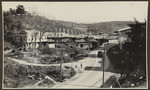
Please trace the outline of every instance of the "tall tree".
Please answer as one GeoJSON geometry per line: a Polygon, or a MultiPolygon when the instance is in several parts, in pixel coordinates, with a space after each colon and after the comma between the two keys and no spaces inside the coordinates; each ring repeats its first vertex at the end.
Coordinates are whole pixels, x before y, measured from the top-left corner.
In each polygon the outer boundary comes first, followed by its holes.
{"type": "Polygon", "coordinates": [[[16,11],[16,13],[22,16],[23,13],[24,15],[26,11],[25,10],[25,9],[23,5],[18,5],[16,11]]]}
{"type": "Polygon", "coordinates": [[[144,49],[146,46],[146,22],[139,22],[136,20],[135,19],[135,24],[129,24],[129,25],[131,28],[131,32],[127,33],[128,35],[131,39],[133,41],[134,49],[135,50],[139,49],[140,50],[144,49]]]}
{"type": "Polygon", "coordinates": [[[131,28],[131,32],[129,33],[127,33],[130,38],[131,38],[132,42],[132,48],[131,46],[130,50],[133,55],[132,58],[136,64],[136,65],[140,67],[140,70],[142,67],[143,71],[147,72],[145,71],[146,69],[146,21],[144,22],[139,22],[136,20],[135,19],[135,24],[129,24],[129,25],[131,28]]]}

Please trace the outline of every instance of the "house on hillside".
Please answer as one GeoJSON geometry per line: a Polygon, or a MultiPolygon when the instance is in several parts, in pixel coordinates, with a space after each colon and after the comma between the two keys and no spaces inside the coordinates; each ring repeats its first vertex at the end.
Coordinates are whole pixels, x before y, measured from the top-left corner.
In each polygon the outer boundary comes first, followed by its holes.
{"type": "Polygon", "coordinates": [[[123,41],[130,42],[132,40],[128,37],[127,33],[131,32],[131,27],[125,27],[127,28],[123,28],[115,31],[113,33],[114,36],[119,36],[118,40],[119,38],[119,42],[125,42],[123,41]]]}
{"type": "Polygon", "coordinates": [[[27,40],[26,45],[26,50],[30,50],[35,49],[39,47],[40,43],[40,41],[42,46],[46,46],[46,42],[48,41],[47,38],[47,33],[42,34],[41,35],[39,30],[25,30],[26,34],[27,32],[27,38],[26,36],[27,40]]]}
{"type": "Polygon", "coordinates": [[[119,36],[110,36],[106,38],[110,41],[107,42],[115,44],[119,43],[119,39],[118,41],[119,36]]]}
{"type": "Polygon", "coordinates": [[[131,31],[131,27],[127,27],[125,28],[124,28],[117,30],[119,35],[125,37],[127,37],[127,33],[131,31]]]}
{"type": "Polygon", "coordinates": [[[126,42],[131,42],[131,38],[126,34],[131,32],[131,27],[127,27],[125,28],[124,28],[117,30],[119,38],[118,38],[120,46],[120,50],[121,49],[123,48],[122,44],[126,42]]]}
{"type": "Polygon", "coordinates": [[[131,27],[127,27],[122,29],[117,30],[118,32],[119,37],[119,41],[122,42],[127,41],[125,42],[130,42],[132,40],[128,37],[127,33],[131,32],[131,27]]]}
{"type": "Polygon", "coordinates": [[[29,50],[37,48],[39,45],[37,42],[40,41],[39,31],[37,30],[25,30],[27,33],[27,39],[26,46],[26,50],[29,50]]]}

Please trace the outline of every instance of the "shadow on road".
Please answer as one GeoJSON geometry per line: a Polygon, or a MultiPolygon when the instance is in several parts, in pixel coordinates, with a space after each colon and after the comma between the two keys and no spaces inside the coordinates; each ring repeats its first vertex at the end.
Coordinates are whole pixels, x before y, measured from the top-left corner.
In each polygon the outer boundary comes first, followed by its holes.
{"type": "Polygon", "coordinates": [[[87,66],[87,68],[86,66],[84,70],[91,71],[102,71],[104,69],[101,67],[97,67],[87,66]]]}

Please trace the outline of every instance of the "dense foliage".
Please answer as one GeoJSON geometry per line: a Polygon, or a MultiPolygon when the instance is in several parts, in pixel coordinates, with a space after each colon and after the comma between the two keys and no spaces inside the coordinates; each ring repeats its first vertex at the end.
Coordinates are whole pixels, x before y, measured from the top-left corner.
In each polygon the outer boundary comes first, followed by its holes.
{"type": "Polygon", "coordinates": [[[77,48],[77,46],[70,43],[67,44],[58,44],[54,45],[57,47],[55,48],[51,48],[45,47],[42,49],[40,49],[41,54],[39,54],[44,56],[44,57],[40,59],[40,63],[46,64],[47,62],[47,64],[49,63],[53,64],[51,63],[60,63],[61,59],[63,63],[67,63],[79,60],[80,60],[82,56],[83,59],[86,55],[87,57],[87,53],[86,50],[77,48]]]}
{"type": "Polygon", "coordinates": [[[132,42],[125,42],[127,43],[123,44],[123,48],[122,50],[118,47],[120,46],[115,46],[109,49],[107,54],[110,60],[110,63],[113,65],[114,69],[113,71],[119,73],[121,73],[121,78],[120,76],[119,81],[122,87],[126,87],[137,86],[143,83],[144,82],[146,82],[146,22],[141,23],[141,22],[136,21],[136,23],[134,24],[129,24],[129,25],[131,28],[131,32],[129,32],[127,33],[130,38],[131,38],[132,42]]]}

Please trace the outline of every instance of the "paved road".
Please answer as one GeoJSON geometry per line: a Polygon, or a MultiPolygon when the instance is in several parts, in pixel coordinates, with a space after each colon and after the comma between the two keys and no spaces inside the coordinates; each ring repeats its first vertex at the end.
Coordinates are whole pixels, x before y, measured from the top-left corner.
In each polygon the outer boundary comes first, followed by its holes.
{"type": "MultiPolygon", "coordinates": [[[[77,73],[74,77],[70,79],[65,81],[66,82],[56,84],[54,87],[51,88],[70,88],[74,89],[85,88],[100,88],[100,87],[102,84],[103,75],[102,68],[101,62],[102,64],[102,60],[101,58],[97,58],[97,54],[99,50],[95,50],[91,52],[90,51],[89,57],[88,57],[83,60],[79,61],[80,62],[84,63],[85,64],[82,70],[84,72],[79,72],[81,73],[77,72],[77,73]],[[84,69],[88,67],[91,69],[84,69]]],[[[112,75],[114,75],[114,73],[106,72],[105,73],[105,81],[112,75]]],[[[107,62],[104,64],[108,64],[106,65],[107,67],[109,63],[106,63],[109,61],[105,61],[107,62]]],[[[107,68],[106,66],[105,70],[107,68]]]]}

